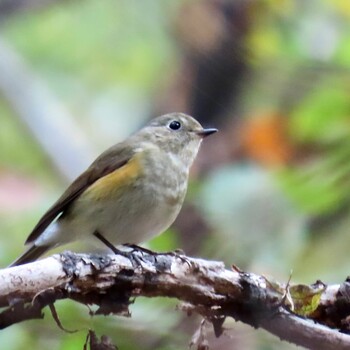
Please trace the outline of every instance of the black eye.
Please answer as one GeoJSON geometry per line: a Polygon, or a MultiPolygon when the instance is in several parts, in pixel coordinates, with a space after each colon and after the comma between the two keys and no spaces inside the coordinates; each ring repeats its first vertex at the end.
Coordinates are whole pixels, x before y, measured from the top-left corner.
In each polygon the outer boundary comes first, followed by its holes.
{"type": "Polygon", "coordinates": [[[169,128],[173,130],[179,130],[181,127],[181,123],[178,121],[175,120],[169,123],[169,128]]]}

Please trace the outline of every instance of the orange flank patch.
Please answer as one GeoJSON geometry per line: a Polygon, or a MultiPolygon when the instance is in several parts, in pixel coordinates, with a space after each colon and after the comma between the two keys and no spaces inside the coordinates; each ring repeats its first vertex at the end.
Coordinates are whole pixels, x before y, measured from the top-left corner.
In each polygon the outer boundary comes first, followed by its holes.
{"type": "Polygon", "coordinates": [[[134,156],[130,161],[123,166],[96,181],[85,191],[84,196],[92,197],[96,200],[101,200],[111,196],[111,194],[119,191],[119,189],[130,184],[137,178],[141,175],[141,166],[139,156],[134,156]]]}
{"type": "Polygon", "coordinates": [[[243,144],[246,154],[257,161],[266,166],[276,166],[285,164],[289,162],[293,156],[294,151],[292,143],[289,137],[287,129],[288,118],[277,114],[268,114],[248,120],[243,128],[243,144]]]}

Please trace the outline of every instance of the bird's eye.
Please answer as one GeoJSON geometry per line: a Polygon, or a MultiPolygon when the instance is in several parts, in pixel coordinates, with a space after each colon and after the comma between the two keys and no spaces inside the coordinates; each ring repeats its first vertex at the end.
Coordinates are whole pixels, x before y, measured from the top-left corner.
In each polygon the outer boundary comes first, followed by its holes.
{"type": "Polygon", "coordinates": [[[169,128],[172,130],[179,130],[181,127],[181,123],[179,121],[173,120],[175,121],[171,121],[169,124],[169,128]]]}

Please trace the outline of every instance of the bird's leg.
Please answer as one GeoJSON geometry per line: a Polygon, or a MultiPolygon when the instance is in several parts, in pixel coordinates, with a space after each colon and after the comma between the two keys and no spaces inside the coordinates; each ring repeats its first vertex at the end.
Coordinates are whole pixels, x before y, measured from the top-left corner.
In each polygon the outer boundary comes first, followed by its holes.
{"type": "Polygon", "coordinates": [[[122,245],[129,248],[130,248],[134,251],[139,251],[143,253],[150,254],[148,255],[153,255],[158,254],[153,251],[149,249],[139,246],[135,244],[127,243],[126,243],[122,245]]]}
{"type": "Polygon", "coordinates": [[[121,252],[119,249],[118,249],[112,244],[103,236],[97,231],[96,231],[92,234],[98,239],[110,249],[111,249],[113,253],[118,254],[121,252]]]}
{"type": "Polygon", "coordinates": [[[123,244],[123,246],[124,246],[132,249],[130,253],[139,252],[141,253],[141,257],[137,258],[145,263],[152,262],[151,258],[153,259],[153,263],[156,263],[157,261],[157,253],[149,249],[139,246],[135,244],[127,243],[123,244]]]}
{"type": "Polygon", "coordinates": [[[141,261],[139,257],[137,257],[132,254],[134,252],[126,252],[116,248],[113,244],[108,241],[100,232],[96,231],[92,234],[98,239],[110,249],[111,249],[114,254],[120,255],[125,257],[129,259],[131,262],[134,268],[135,268],[141,265],[141,261]]]}
{"type": "Polygon", "coordinates": [[[137,266],[142,266],[142,261],[147,263],[147,258],[146,260],[140,257],[133,255],[134,252],[139,252],[147,254],[153,258],[157,263],[157,255],[167,255],[175,257],[186,263],[191,267],[192,265],[190,261],[185,257],[183,251],[179,251],[167,252],[157,253],[153,251],[143,247],[133,244],[123,244],[123,246],[128,247],[132,249],[129,253],[116,248],[112,243],[110,243],[100,232],[96,231],[92,234],[109,248],[115,254],[123,256],[130,260],[134,268],[139,267],[137,266]]]}
{"type": "Polygon", "coordinates": [[[165,255],[171,255],[175,256],[180,255],[185,255],[185,252],[181,249],[177,249],[173,251],[161,252],[162,253],[155,252],[149,249],[139,246],[135,244],[127,243],[126,243],[122,245],[124,246],[133,249],[133,251],[138,251],[151,255],[156,255],[160,254],[165,255]]]}

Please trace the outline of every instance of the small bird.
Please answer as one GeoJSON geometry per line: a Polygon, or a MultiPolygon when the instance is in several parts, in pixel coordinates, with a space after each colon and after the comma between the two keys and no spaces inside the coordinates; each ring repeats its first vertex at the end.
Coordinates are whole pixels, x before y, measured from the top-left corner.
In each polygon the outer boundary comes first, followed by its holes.
{"type": "Polygon", "coordinates": [[[41,218],[30,234],[25,243],[31,246],[26,252],[9,266],[15,266],[34,261],[50,249],[75,241],[84,241],[88,239],[99,240],[115,252],[120,252],[114,246],[126,244],[139,244],[163,232],[173,223],[181,208],[186,194],[190,167],[195,159],[203,138],[218,131],[213,128],[204,129],[199,122],[190,116],[182,113],[170,113],[151,120],[145,127],[122,142],[115,145],[103,152],[66,190],[62,195],[41,218]]]}

